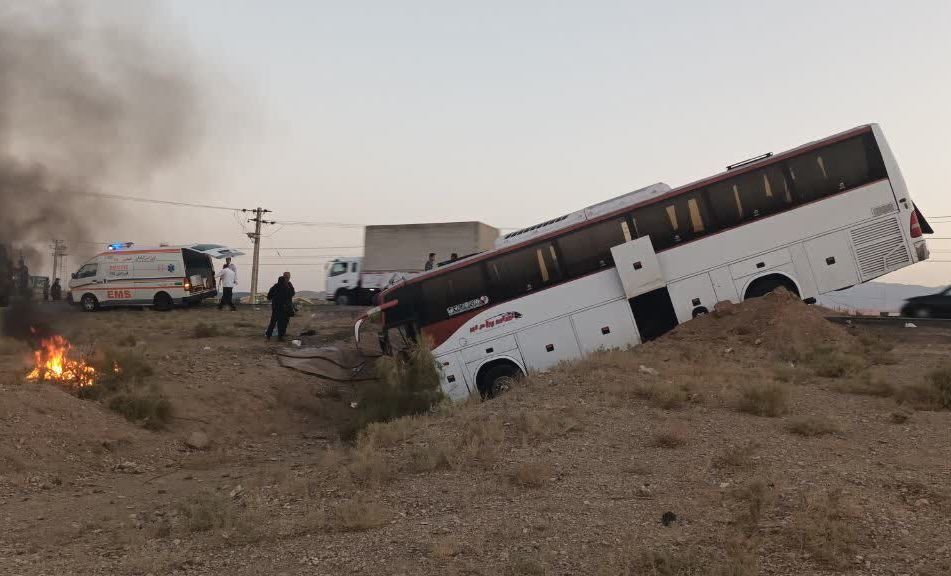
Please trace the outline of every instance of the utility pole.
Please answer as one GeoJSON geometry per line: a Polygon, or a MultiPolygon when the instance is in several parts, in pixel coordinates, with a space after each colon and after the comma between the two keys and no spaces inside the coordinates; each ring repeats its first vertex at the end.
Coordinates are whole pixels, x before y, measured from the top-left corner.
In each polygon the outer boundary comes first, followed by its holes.
{"type": "Polygon", "coordinates": [[[259,256],[261,236],[261,229],[263,224],[274,224],[274,221],[263,220],[262,216],[272,211],[258,207],[252,210],[244,209],[241,212],[253,212],[255,217],[248,220],[255,223],[255,231],[247,234],[254,244],[253,251],[253,258],[250,293],[250,301],[252,305],[257,305],[257,299],[258,276],[259,268],[259,256]]]}
{"type": "Polygon", "coordinates": [[[49,281],[50,283],[50,288],[57,277],[62,278],[66,265],[67,248],[65,240],[53,239],[52,252],[52,273],[49,281]]]}

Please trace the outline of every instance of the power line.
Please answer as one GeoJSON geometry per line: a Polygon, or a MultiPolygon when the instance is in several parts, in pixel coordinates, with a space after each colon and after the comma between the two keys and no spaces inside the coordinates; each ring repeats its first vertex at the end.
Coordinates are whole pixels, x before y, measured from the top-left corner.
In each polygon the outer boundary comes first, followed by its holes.
{"type": "Polygon", "coordinates": [[[163,200],[114,194],[87,192],[80,192],[79,194],[92,197],[153,204],[196,208],[220,210],[235,212],[242,209],[215,205],[194,203],[179,201],[163,200]]]}

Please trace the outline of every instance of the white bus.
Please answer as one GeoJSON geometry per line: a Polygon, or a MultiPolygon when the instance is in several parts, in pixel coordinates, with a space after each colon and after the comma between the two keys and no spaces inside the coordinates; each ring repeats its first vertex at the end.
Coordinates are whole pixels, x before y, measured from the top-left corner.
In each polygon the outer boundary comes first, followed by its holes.
{"type": "Polygon", "coordinates": [[[577,358],[595,350],[636,345],[712,309],[718,301],[740,302],[783,286],[809,303],[821,294],[846,288],[929,258],[923,235],[932,231],[909,196],[903,178],[879,126],[867,125],[776,155],[767,155],[729,167],[723,173],[673,190],[661,183],[500,238],[494,249],[407,280],[382,293],[383,349],[401,345],[399,340],[427,337],[441,366],[444,391],[454,400],[472,394],[491,395],[504,380],[532,371],[544,371],[561,361],[577,358]]]}

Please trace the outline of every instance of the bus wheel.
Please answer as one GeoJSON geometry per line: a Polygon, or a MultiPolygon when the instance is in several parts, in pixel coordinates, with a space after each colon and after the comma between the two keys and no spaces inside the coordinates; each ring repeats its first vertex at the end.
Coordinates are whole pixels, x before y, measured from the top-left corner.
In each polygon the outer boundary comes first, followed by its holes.
{"type": "Polygon", "coordinates": [[[82,309],[87,312],[91,312],[97,310],[99,306],[98,301],[94,295],[90,294],[85,294],[81,299],[82,309]]]}
{"type": "Polygon", "coordinates": [[[781,287],[786,288],[790,293],[800,296],[797,286],[789,278],[782,275],[774,274],[756,279],[747,289],[744,299],[761,297],[766,295],[781,287]]]}
{"type": "Polygon", "coordinates": [[[160,292],[156,294],[153,300],[153,308],[158,311],[168,311],[172,309],[173,305],[173,301],[169,294],[164,292],[160,292]]]}
{"type": "Polygon", "coordinates": [[[513,365],[506,363],[502,363],[488,369],[482,377],[479,386],[480,395],[484,399],[489,398],[493,398],[497,395],[512,388],[521,375],[521,371],[513,365]]]}
{"type": "Polygon", "coordinates": [[[350,298],[349,294],[345,291],[341,290],[336,294],[335,299],[335,304],[341,306],[346,306],[350,304],[350,298]]]}

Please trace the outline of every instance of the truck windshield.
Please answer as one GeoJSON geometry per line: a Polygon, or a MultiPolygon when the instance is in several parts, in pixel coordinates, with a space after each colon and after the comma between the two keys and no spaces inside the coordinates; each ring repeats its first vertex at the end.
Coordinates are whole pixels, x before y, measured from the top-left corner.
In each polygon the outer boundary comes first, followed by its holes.
{"type": "Polygon", "coordinates": [[[342,262],[334,263],[330,270],[330,276],[336,276],[347,272],[347,264],[342,262]]]}

